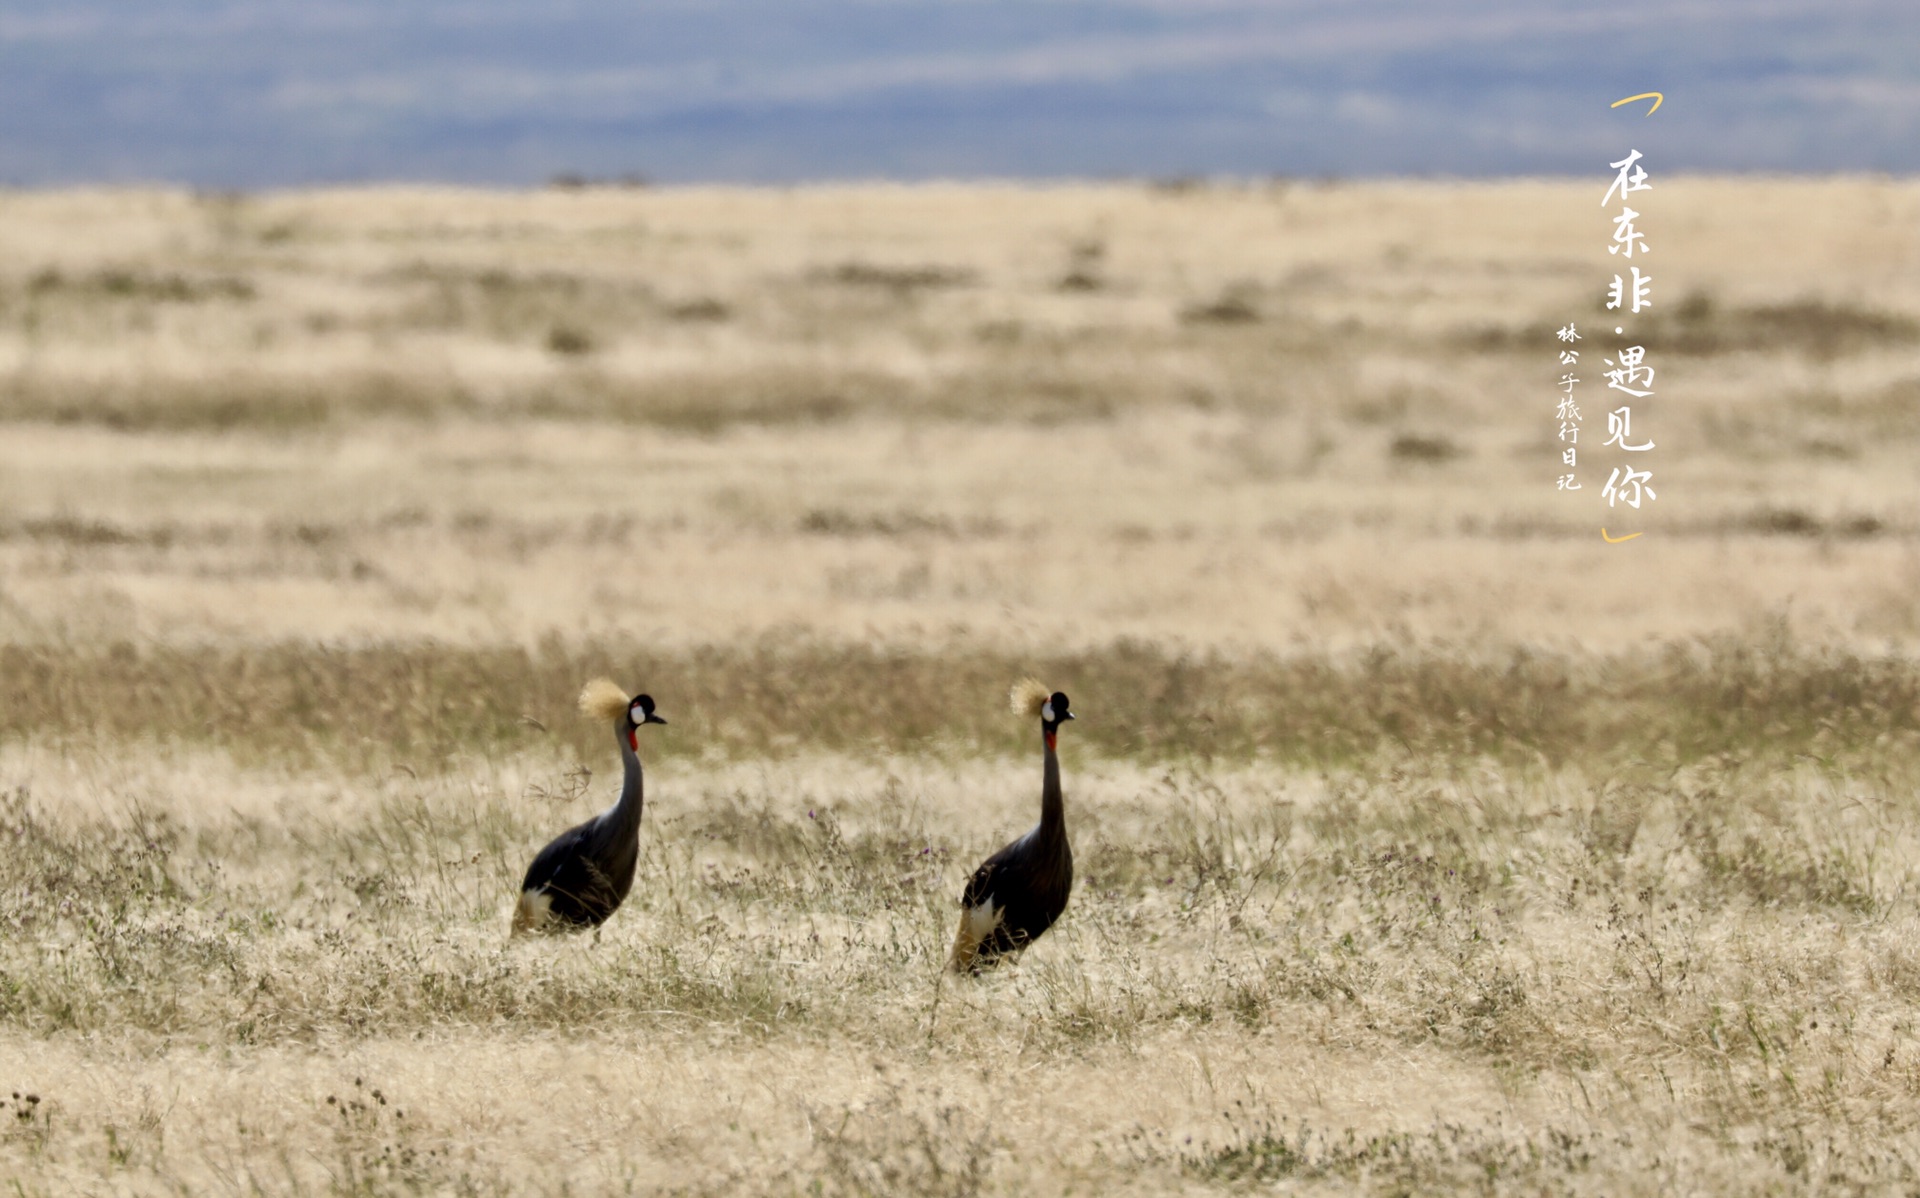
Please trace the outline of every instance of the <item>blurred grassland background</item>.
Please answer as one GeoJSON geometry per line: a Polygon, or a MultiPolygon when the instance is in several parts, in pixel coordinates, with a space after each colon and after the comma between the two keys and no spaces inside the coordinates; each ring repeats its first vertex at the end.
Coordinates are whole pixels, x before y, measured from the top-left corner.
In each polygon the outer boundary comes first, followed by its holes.
{"type": "Polygon", "coordinates": [[[1628,330],[1661,373],[1634,419],[1660,499],[1636,512],[1603,505],[1608,216],[1591,181],[554,189],[522,193],[392,188],[237,195],[128,191],[0,193],[0,958],[0,1168],[27,1192],[1208,1192],[1282,1183],[1300,1192],[1906,1192],[1920,1184],[1917,904],[1920,580],[1920,185],[1899,179],[1658,178],[1642,204],[1657,306],[1628,330]],[[939,975],[954,899],[970,865],[1035,818],[1033,732],[1003,714],[1006,683],[1028,671],[1069,692],[1083,716],[1062,739],[1080,883],[1066,921],[1011,971],[959,985],[939,975]],[[506,907],[531,851],[611,798],[612,744],[570,711],[579,683],[600,672],[655,695],[672,725],[646,741],[650,805],[635,896],[597,938],[507,945],[506,907]],[[1555,493],[1558,326],[1582,328],[1583,492],[1555,493]]]}

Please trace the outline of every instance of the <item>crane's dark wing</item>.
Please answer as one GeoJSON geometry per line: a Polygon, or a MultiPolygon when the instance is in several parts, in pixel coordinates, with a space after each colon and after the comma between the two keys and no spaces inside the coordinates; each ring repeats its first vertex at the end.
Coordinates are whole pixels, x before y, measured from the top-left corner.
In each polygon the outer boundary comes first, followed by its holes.
{"type": "Polygon", "coordinates": [[[588,821],[560,835],[540,852],[530,866],[523,883],[523,891],[544,893],[550,898],[549,914],[560,921],[581,926],[594,926],[605,920],[620,905],[621,897],[617,888],[588,852],[593,821],[588,821]]]}
{"type": "Polygon", "coordinates": [[[1004,849],[979,867],[967,882],[960,900],[961,905],[965,908],[977,907],[993,894],[995,879],[1004,849]]]}
{"type": "Polygon", "coordinates": [[[592,820],[563,832],[542,848],[530,864],[523,881],[523,890],[534,890],[550,882],[568,859],[579,855],[583,848],[592,820]]]}
{"type": "Polygon", "coordinates": [[[1046,931],[1064,910],[1071,885],[1071,852],[1064,839],[1051,843],[1034,832],[1003,847],[979,867],[968,882],[961,898],[962,913],[953,951],[953,968],[972,971],[990,959],[1022,948],[1046,931]]]}
{"type": "Polygon", "coordinates": [[[969,879],[960,900],[962,911],[950,957],[951,966],[957,971],[976,971],[983,960],[1003,951],[999,943],[1003,935],[1004,912],[1008,897],[999,891],[1009,888],[1017,889],[1023,839],[1006,845],[981,865],[969,879]]]}
{"type": "Polygon", "coordinates": [[[1009,842],[982,863],[968,881],[961,900],[963,907],[973,908],[998,893],[1000,905],[1005,905],[1009,897],[1001,891],[1019,887],[1025,874],[1030,872],[1033,854],[1033,836],[1029,834],[1009,842]]]}

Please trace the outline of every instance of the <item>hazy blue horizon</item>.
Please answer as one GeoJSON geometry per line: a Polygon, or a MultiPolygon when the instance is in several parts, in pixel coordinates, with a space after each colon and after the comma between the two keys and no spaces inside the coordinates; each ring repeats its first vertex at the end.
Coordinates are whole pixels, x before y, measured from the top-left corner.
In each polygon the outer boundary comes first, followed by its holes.
{"type": "Polygon", "coordinates": [[[1905,0],[1517,4],[1514,0],[1438,0],[1431,4],[1109,0],[737,0],[631,8],[610,0],[425,0],[399,7],[370,0],[13,0],[0,16],[0,183],[19,185],[137,182],[244,188],[395,181],[534,186],[562,174],[671,183],[1218,176],[1590,176],[1632,139],[1662,172],[1920,172],[1920,6],[1905,0]],[[1611,100],[1652,89],[1668,96],[1657,116],[1607,109],[1611,100]]]}

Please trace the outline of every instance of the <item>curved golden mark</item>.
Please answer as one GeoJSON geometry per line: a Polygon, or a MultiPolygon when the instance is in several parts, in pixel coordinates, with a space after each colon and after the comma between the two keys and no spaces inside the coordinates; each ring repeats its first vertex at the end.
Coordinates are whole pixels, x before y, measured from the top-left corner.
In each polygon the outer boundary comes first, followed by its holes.
{"type": "Polygon", "coordinates": [[[1645,114],[1650,117],[1660,106],[1664,99],[1663,93],[1658,92],[1649,92],[1621,99],[1609,106],[1615,109],[1639,100],[1652,99],[1653,103],[1645,114]]]}
{"type": "Polygon", "coordinates": [[[1645,534],[1638,532],[1632,533],[1617,538],[1610,536],[1607,532],[1603,525],[1601,532],[1603,539],[1608,543],[1613,544],[1622,543],[1645,534]]]}

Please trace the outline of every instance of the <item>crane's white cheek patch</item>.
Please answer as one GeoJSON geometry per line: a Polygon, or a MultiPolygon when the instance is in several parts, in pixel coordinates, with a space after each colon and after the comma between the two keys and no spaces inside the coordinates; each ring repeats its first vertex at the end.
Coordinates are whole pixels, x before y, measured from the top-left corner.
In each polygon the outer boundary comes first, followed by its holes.
{"type": "Polygon", "coordinates": [[[1050,701],[1042,705],[1041,714],[1044,721],[1050,723],[1055,722],[1055,715],[1050,701]]]}

